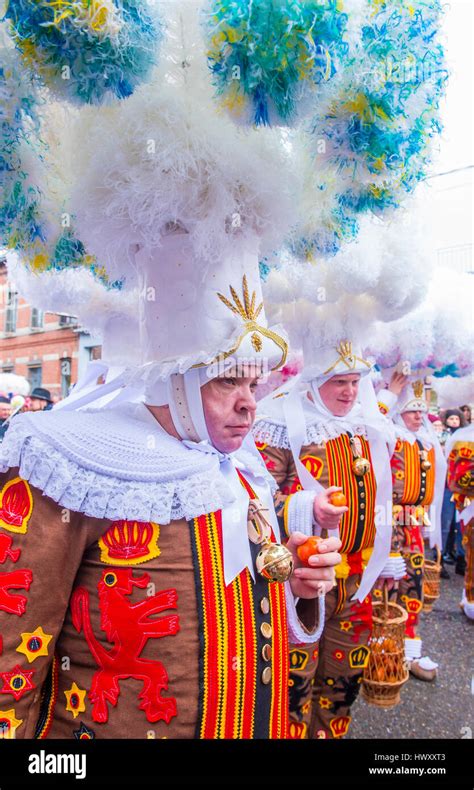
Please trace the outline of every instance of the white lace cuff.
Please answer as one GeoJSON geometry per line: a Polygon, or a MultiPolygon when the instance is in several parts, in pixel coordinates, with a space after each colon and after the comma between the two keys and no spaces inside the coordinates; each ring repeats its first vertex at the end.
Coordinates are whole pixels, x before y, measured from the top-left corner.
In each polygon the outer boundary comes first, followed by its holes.
{"type": "Polygon", "coordinates": [[[290,495],[290,499],[287,512],[287,528],[290,535],[297,530],[308,536],[313,535],[313,505],[315,496],[315,492],[302,490],[290,495]]]}
{"type": "Polygon", "coordinates": [[[421,656],[422,640],[418,637],[413,638],[405,638],[405,656],[408,660],[419,659],[421,656]]]}
{"type": "Polygon", "coordinates": [[[384,414],[389,414],[395,405],[398,399],[396,394],[387,389],[383,389],[378,392],[377,397],[379,408],[384,414]]]}
{"type": "Polygon", "coordinates": [[[406,563],[403,557],[399,554],[394,553],[389,556],[379,576],[383,578],[389,578],[397,581],[403,578],[406,574],[406,563]]]}
{"type": "Polygon", "coordinates": [[[309,631],[299,618],[297,613],[296,604],[298,600],[293,594],[291,589],[290,582],[286,582],[285,585],[288,626],[288,635],[290,644],[307,644],[315,642],[320,639],[324,627],[325,613],[325,596],[322,595],[317,598],[318,604],[318,618],[316,627],[313,631],[309,631]]]}

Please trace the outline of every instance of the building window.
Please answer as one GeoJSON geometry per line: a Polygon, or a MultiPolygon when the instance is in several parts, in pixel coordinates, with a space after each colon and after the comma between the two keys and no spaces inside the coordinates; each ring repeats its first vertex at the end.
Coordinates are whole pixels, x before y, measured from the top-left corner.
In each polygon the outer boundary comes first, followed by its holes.
{"type": "Polygon", "coordinates": [[[14,371],[14,366],[12,365],[3,365],[1,371],[3,373],[13,373],[14,371]]]}
{"type": "Polygon", "coordinates": [[[28,370],[28,380],[32,391],[35,387],[40,387],[42,383],[42,369],[40,365],[35,366],[30,366],[28,370]]]}
{"type": "Polygon", "coordinates": [[[32,308],[31,313],[30,329],[42,329],[44,322],[44,316],[43,311],[37,308],[32,308]]]}
{"type": "Polygon", "coordinates": [[[70,388],[71,384],[71,376],[72,366],[70,358],[63,358],[60,365],[61,373],[61,394],[62,398],[66,398],[69,393],[70,388]]]}
{"type": "Polygon", "coordinates": [[[59,314],[59,326],[61,327],[65,327],[69,326],[74,325],[78,322],[77,321],[76,317],[68,315],[61,314],[60,316],[59,314]]]}
{"type": "Polygon", "coordinates": [[[98,345],[99,346],[95,346],[89,347],[89,359],[92,361],[101,359],[102,346],[98,345]]]}
{"type": "Polygon", "coordinates": [[[7,289],[6,302],[5,333],[16,333],[18,298],[18,294],[10,284],[7,289]]]}

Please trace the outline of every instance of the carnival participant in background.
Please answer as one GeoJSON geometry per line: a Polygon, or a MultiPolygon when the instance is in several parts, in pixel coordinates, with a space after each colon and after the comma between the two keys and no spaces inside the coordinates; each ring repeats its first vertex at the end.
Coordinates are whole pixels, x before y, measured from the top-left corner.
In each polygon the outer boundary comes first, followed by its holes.
{"type": "Polygon", "coordinates": [[[449,489],[452,493],[456,508],[459,514],[462,532],[462,542],[465,554],[465,579],[462,599],[460,604],[465,614],[470,620],[474,620],[474,426],[470,425],[458,430],[447,440],[445,448],[447,456],[448,468],[447,481],[449,489]]]}
{"type": "Polygon", "coordinates": [[[8,427],[8,421],[7,421],[10,416],[11,411],[10,398],[4,395],[0,395],[0,440],[3,438],[8,427]]]}
{"type": "Polygon", "coordinates": [[[436,548],[441,554],[441,509],[446,469],[443,453],[435,432],[427,417],[428,409],[422,380],[407,382],[407,376],[394,372],[388,389],[379,391],[378,397],[384,411],[393,416],[397,440],[391,459],[393,490],[393,525],[392,550],[401,553],[406,565],[406,573],[391,594],[393,599],[407,610],[408,616],[406,626],[405,649],[409,669],[412,674],[422,680],[433,681],[436,677],[438,665],[427,656],[422,656],[422,641],[418,633],[419,620],[423,606],[423,593],[425,550],[424,542],[425,534],[429,537],[431,548],[436,548]]]}
{"type": "MultiPolygon", "coordinates": [[[[300,644],[293,644],[290,651],[290,716],[292,737],[337,738],[346,735],[350,722],[350,709],[359,692],[361,675],[369,657],[368,643],[372,625],[371,590],[380,573],[386,571],[390,548],[391,519],[386,517],[392,497],[389,457],[386,444],[391,431],[389,421],[379,413],[369,373],[372,366],[363,357],[359,347],[345,339],[333,345],[320,348],[314,355],[306,354],[302,377],[259,402],[254,437],[269,470],[279,485],[274,501],[282,530],[291,535],[291,521],[308,523],[308,515],[314,515],[314,531],[327,539],[326,517],[333,519],[332,528],[339,526],[342,560],[336,569],[337,584],[326,597],[326,617],[321,639],[309,648],[300,644]],[[314,491],[320,492],[313,505],[314,491]],[[376,520],[376,505],[380,514],[376,520]]],[[[387,575],[396,575],[400,565],[394,559],[387,575]]]]}
{"type": "Polygon", "coordinates": [[[43,387],[35,387],[29,395],[29,409],[36,412],[37,411],[50,410],[53,405],[53,400],[50,391],[43,387]]]}

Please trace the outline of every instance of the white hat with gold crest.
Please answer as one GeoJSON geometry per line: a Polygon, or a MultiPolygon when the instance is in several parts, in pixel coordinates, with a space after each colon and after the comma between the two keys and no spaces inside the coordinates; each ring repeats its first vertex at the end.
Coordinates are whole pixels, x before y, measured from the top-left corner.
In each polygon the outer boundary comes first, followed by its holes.
{"type": "Polygon", "coordinates": [[[424,383],[422,379],[417,379],[410,382],[404,387],[399,397],[398,406],[398,410],[400,413],[417,411],[424,413],[428,413],[428,406],[424,394],[424,383]]]}
{"type": "Polygon", "coordinates": [[[311,354],[305,353],[305,367],[302,377],[305,381],[314,380],[320,385],[334,376],[357,373],[362,376],[370,373],[372,366],[370,361],[364,359],[361,347],[350,340],[345,338],[337,342],[317,349],[313,349],[311,354]]]}
{"type": "Polygon", "coordinates": [[[153,250],[141,249],[135,255],[139,282],[139,317],[141,340],[142,364],[149,369],[149,381],[164,382],[171,376],[206,367],[208,379],[237,365],[252,364],[265,372],[273,370],[284,364],[287,354],[287,340],[280,327],[269,328],[265,314],[259,272],[258,239],[240,238],[234,235],[219,262],[209,262],[198,256],[183,226],[175,225],[163,235],[161,246],[153,250]]]}

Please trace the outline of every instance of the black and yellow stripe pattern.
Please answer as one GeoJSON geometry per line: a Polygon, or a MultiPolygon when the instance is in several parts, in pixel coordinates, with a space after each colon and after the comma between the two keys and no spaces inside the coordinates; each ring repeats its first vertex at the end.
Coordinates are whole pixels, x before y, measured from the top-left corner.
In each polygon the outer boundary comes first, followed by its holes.
{"type": "MultiPolygon", "coordinates": [[[[199,620],[200,652],[199,668],[200,692],[196,737],[208,739],[286,738],[288,731],[288,644],[284,585],[270,583],[258,576],[255,583],[247,568],[229,585],[225,586],[222,545],[221,512],[216,512],[197,518],[190,522],[191,542],[196,571],[196,588],[199,620]]],[[[252,553],[256,556],[260,547],[250,544],[252,553]]]]}

